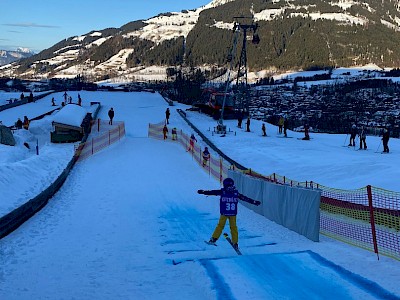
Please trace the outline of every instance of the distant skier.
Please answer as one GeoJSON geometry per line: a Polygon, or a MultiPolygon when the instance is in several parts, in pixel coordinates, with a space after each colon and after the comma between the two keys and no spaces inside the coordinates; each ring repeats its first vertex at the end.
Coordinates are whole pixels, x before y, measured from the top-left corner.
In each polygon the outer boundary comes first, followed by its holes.
{"type": "Polygon", "coordinates": [[[357,128],[355,124],[353,124],[350,130],[350,139],[348,147],[349,146],[355,146],[355,140],[357,133],[357,128]]]}
{"type": "Polygon", "coordinates": [[[262,136],[267,136],[266,131],[266,127],[264,123],[262,125],[262,136]]]}
{"type": "Polygon", "coordinates": [[[188,150],[186,151],[189,151],[193,153],[194,151],[194,143],[198,141],[197,140],[193,133],[192,133],[190,137],[188,150]]]}
{"type": "Polygon", "coordinates": [[[288,121],[289,123],[288,118],[284,118],[284,123],[283,128],[284,126],[284,130],[283,133],[284,131],[284,136],[287,137],[288,121]]]}
{"type": "Polygon", "coordinates": [[[220,196],[220,216],[219,221],[209,241],[210,244],[215,244],[218,239],[222,233],[225,226],[227,220],[229,219],[230,230],[232,239],[232,243],[235,249],[238,250],[238,231],[236,223],[237,207],[239,199],[249,203],[257,206],[261,204],[261,202],[247,197],[242,194],[238,192],[234,185],[234,180],[230,178],[223,179],[223,188],[216,190],[197,190],[198,194],[220,196]]]}
{"type": "Polygon", "coordinates": [[[163,136],[164,140],[167,139],[168,129],[166,125],[164,125],[163,130],[163,136]]]}
{"type": "Polygon", "coordinates": [[[109,125],[112,125],[114,116],[114,111],[112,107],[111,107],[109,111],[108,110],[109,121],[109,125]]]}
{"type": "Polygon", "coordinates": [[[251,120],[250,119],[250,115],[247,119],[246,124],[246,132],[250,132],[250,124],[251,120]]]}
{"type": "Polygon", "coordinates": [[[166,124],[169,124],[170,112],[169,108],[167,108],[165,114],[166,120],[166,124]]]}
{"type": "Polygon", "coordinates": [[[177,140],[177,130],[175,126],[172,130],[172,140],[177,140]]]}
{"type": "Polygon", "coordinates": [[[282,134],[284,124],[285,118],[282,116],[281,115],[278,122],[279,134],[282,134]]]}
{"type": "Polygon", "coordinates": [[[207,164],[210,158],[210,153],[208,149],[208,147],[205,147],[204,151],[202,153],[203,162],[202,164],[204,168],[207,164]]]}
{"type": "Polygon", "coordinates": [[[309,125],[307,124],[305,124],[304,128],[305,138],[304,136],[303,140],[310,140],[309,131],[309,125]]]}
{"type": "Polygon", "coordinates": [[[362,149],[366,150],[367,149],[366,140],[366,131],[364,127],[365,126],[361,126],[359,134],[358,133],[360,140],[360,145],[359,149],[361,150],[362,149]]]}
{"type": "Polygon", "coordinates": [[[385,153],[389,153],[389,149],[388,144],[390,136],[390,133],[388,129],[386,128],[384,128],[382,136],[382,141],[384,150],[382,151],[385,153]]]}
{"type": "Polygon", "coordinates": [[[68,95],[66,91],[65,91],[63,95],[64,101],[65,106],[67,103],[68,95]]]}
{"type": "Polygon", "coordinates": [[[237,127],[240,128],[242,128],[243,114],[244,113],[240,110],[238,113],[238,118],[237,116],[238,123],[237,127]]]}

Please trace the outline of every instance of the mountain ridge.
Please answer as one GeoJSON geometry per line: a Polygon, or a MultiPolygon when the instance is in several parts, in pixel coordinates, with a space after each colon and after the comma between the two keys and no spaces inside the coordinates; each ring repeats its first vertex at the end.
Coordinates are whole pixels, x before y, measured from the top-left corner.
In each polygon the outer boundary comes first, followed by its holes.
{"type": "Polygon", "coordinates": [[[0,66],[6,65],[15,61],[32,56],[33,54],[34,56],[34,52],[27,48],[24,48],[20,47],[15,50],[0,50],[0,66]]]}
{"type": "Polygon", "coordinates": [[[399,1],[376,3],[371,0],[365,2],[310,0],[302,2],[296,1],[272,1],[254,0],[250,3],[244,0],[215,0],[197,9],[160,14],[150,19],[132,21],[118,28],[108,28],[101,30],[95,30],[80,36],[70,37],[39,53],[9,68],[15,74],[22,77],[39,76],[50,78],[55,77],[72,77],[83,73],[97,80],[104,78],[120,76],[132,77],[139,70],[155,65],[167,68],[185,64],[196,67],[217,68],[225,68],[228,49],[232,47],[233,25],[236,17],[248,16],[253,19],[241,19],[256,22],[259,26],[257,32],[261,40],[259,45],[248,44],[248,66],[252,71],[269,70],[269,72],[283,72],[289,70],[301,70],[313,68],[321,68],[358,66],[372,63],[382,67],[397,67],[400,60],[400,52],[395,42],[400,36],[400,24],[399,1]]]}

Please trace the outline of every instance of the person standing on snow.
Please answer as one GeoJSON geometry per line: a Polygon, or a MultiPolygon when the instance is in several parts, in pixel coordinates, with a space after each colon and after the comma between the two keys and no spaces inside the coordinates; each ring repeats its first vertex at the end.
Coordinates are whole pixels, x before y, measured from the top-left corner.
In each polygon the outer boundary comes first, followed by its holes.
{"type": "Polygon", "coordinates": [[[167,139],[168,129],[166,125],[164,125],[163,130],[163,136],[164,140],[167,139]]]}
{"type": "Polygon", "coordinates": [[[246,132],[250,132],[250,124],[251,120],[250,119],[250,115],[247,119],[246,124],[246,132]]]}
{"type": "Polygon", "coordinates": [[[385,153],[389,153],[389,151],[388,142],[390,137],[390,133],[388,129],[386,128],[384,128],[382,136],[382,141],[384,150],[382,151],[385,153]]]}
{"type": "Polygon", "coordinates": [[[172,140],[177,140],[177,130],[175,126],[172,130],[172,140]]]}
{"type": "Polygon", "coordinates": [[[283,124],[284,128],[284,132],[283,130],[284,134],[284,137],[287,137],[287,131],[288,127],[289,123],[288,125],[289,122],[287,117],[285,117],[284,122],[284,126],[283,124]]]}
{"type": "Polygon", "coordinates": [[[362,149],[366,150],[367,149],[366,140],[366,131],[364,127],[365,126],[361,126],[359,134],[358,133],[360,140],[360,145],[359,149],[361,150],[362,149]]]}
{"type": "Polygon", "coordinates": [[[186,151],[189,151],[193,153],[194,151],[194,143],[198,141],[197,140],[193,133],[192,133],[190,137],[189,146],[188,150],[186,151]]]}
{"type": "Polygon", "coordinates": [[[111,107],[109,111],[108,110],[109,121],[109,125],[112,125],[113,120],[114,116],[114,111],[112,107],[111,107]]]}
{"type": "Polygon", "coordinates": [[[166,119],[166,124],[169,124],[170,112],[169,108],[167,108],[165,113],[166,119]]]}
{"type": "Polygon", "coordinates": [[[282,134],[283,130],[284,122],[285,120],[283,116],[280,116],[278,123],[279,133],[280,134],[282,134]]]}
{"type": "Polygon", "coordinates": [[[240,110],[238,113],[238,118],[237,116],[238,123],[237,127],[240,128],[242,128],[243,114],[244,113],[240,110]]]}
{"type": "Polygon", "coordinates": [[[266,127],[264,122],[262,125],[262,136],[267,136],[266,131],[266,127]]]}
{"type": "Polygon", "coordinates": [[[350,139],[348,147],[349,146],[355,146],[355,140],[357,133],[357,128],[355,124],[353,124],[350,130],[350,139]]]}
{"type": "Polygon", "coordinates": [[[202,164],[204,168],[207,165],[208,161],[210,158],[210,153],[208,149],[208,147],[205,147],[204,151],[202,153],[203,162],[202,164]]]}
{"type": "Polygon", "coordinates": [[[239,199],[249,203],[257,206],[261,204],[261,202],[247,197],[242,194],[238,192],[234,185],[234,180],[231,178],[226,178],[223,182],[223,188],[216,190],[198,190],[197,193],[200,194],[209,195],[220,196],[220,216],[219,221],[209,241],[210,244],[215,244],[218,239],[222,233],[225,226],[227,220],[229,220],[230,230],[232,238],[232,243],[235,250],[239,250],[238,243],[238,231],[236,223],[237,207],[239,199]]]}
{"type": "Polygon", "coordinates": [[[304,128],[304,132],[305,136],[304,136],[303,140],[310,140],[309,131],[309,125],[307,124],[305,124],[304,128]]]}

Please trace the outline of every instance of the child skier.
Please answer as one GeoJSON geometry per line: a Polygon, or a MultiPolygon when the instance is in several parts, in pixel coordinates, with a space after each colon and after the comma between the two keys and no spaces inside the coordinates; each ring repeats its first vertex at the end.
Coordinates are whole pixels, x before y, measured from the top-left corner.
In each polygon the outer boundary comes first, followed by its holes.
{"type": "Polygon", "coordinates": [[[234,180],[230,178],[226,178],[223,182],[223,188],[216,190],[200,190],[196,191],[200,194],[220,196],[220,218],[218,223],[210,239],[209,244],[215,244],[221,234],[226,223],[227,219],[229,219],[229,222],[232,239],[232,243],[235,250],[238,250],[238,231],[236,223],[237,208],[238,200],[242,200],[257,206],[261,204],[261,202],[256,200],[251,199],[245,196],[238,192],[234,185],[234,180]]]}
{"type": "Polygon", "coordinates": [[[208,149],[208,147],[205,147],[204,151],[202,152],[203,164],[202,164],[204,168],[206,166],[210,158],[210,153],[208,149]]]}

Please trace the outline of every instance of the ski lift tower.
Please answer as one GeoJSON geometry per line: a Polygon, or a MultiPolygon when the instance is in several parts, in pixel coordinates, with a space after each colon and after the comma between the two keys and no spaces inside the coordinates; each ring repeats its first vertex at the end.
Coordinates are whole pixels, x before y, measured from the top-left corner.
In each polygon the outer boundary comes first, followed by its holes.
{"type": "MultiPolygon", "coordinates": [[[[247,78],[247,36],[248,32],[252,32],[252,44],[259,44],[260,39],[257,33],[258,24],[253,22],[253,17],[250,18],[246,17],[235,17],[234,28],[234,39],[232,47],[227,59],[230,64],[225,89],[224,97],[222,106],[220,118],[218,122],[217,129],[217,133],[226,134],[226,127],[223,123],[224,107],[225,109],[226,97],[228,92],[228,88],[230,84],[230,73],[233,69],[235,59],[234,58],[237,52],[237,48],[239,36],[242,31],[243,33],[242,45],[238,67],[236,84],[237,90],[241,89],[240,102],[240,110],[244,110],[243,99],[247,98],[248,85],[247,78]],[[242,20],[251,19],[251,22],[247,22],[247,24],[242,20]]],[[[246,100],[246,110],[248,113],[248,103],[246,100]]]]}
{"type": "Polygon", "coordinates": [[[249,108],[247,99],[248,97],[248,86],[247,49],[247,41],[251,40],[253,44],[257,45],[261,41],[257,33],[258,24],[253,22],[253,18],[251,18],[251,22],[246,22],[246,19],[250,18],[236,17],[236,25],[243,33],[242,45],[239,62],[237,74],[236,85],[237,92],[240,97],[239,101],[239,108],[246,111],[248,113],[249,108]],[[248,38],[248,33],[252,34],[248,38]]]}

